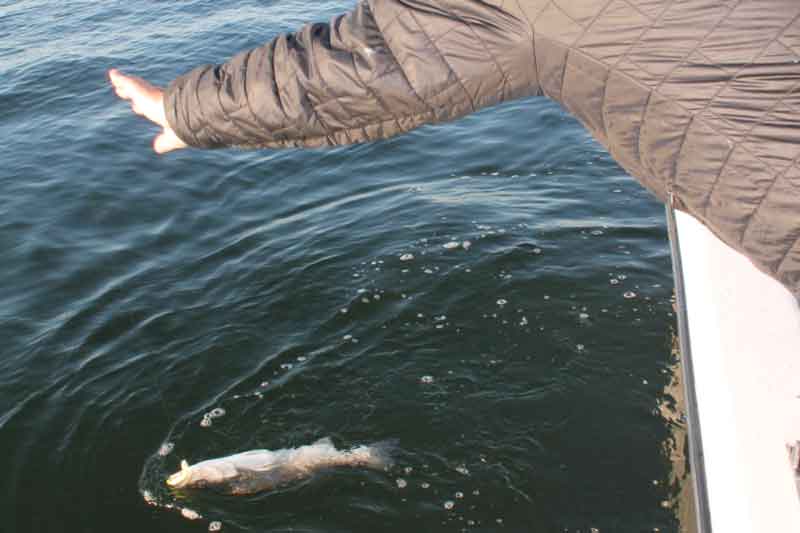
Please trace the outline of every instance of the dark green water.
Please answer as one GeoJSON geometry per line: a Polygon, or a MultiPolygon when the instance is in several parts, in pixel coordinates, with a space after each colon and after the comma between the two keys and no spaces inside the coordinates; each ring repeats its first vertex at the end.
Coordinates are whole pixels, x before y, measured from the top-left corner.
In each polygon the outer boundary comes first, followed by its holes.
{"type": "Polygon", "coordinates": [[[205,531],[211,521],[222,521],[224,531],[406,532],[415,531],[625,532],[678,530],[668,458],[671,424],[658,409],[672,400],[664,390],[671,378],[671,276],[663,209],[561,110],[544,99],[516,101],[447,125],[428,127],[386,142],[324,151],[182,153],[159,158],[148,151],[152,129],[113,97],[104,73],[112,65],[164,83],[197,63],[217,61],[309,20],[325,20],[353,3],[280,1],[70,2],[0,1],[0,200],[0,459],[3,532],[205,531]],[[397,438],[396,466],[389,472],[332,470],[276,491],[237,499],[212,493],[170,493],[162,483],[184,457],[191,462],[248,449],[300,446],[329,434],[340,447],[397,438]],[[210,427],[200,427],[203,414],[219,406],[227,412],[210,427]],[[163,505],[192,508],[204,519],[190,522],[163,505]],[[472,246],[447,249],[445,243],[465,241],[472,246]],[[170,454],[158,454],[165,442],[175,447],[170,454]],[[147,506],[145,492],[162,506],[147,506]]]}

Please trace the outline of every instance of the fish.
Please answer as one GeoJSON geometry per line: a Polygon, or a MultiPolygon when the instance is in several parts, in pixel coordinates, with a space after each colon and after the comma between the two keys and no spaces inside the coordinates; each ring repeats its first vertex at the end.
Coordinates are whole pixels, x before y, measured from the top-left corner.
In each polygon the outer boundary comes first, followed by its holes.
{"type": "Polygon", "coordinates": [[[329,437],[324,437],[309,445],[275,450],[257,449],[217,458],[205,460],[190,466],[186,460],[181,460],[181,469],[168,477],[165,484],[174,489],[189,489],[210,488],[234,495],[252,494],[273,489],[297,480],[309,477],[318,471],[336,467],[363,467],[379,470],[388,470],[392,465],[391,450],[397,445],[392,441],[384,441],[368,445],[357,446],[346,450],[338,450],[329,437]]]}

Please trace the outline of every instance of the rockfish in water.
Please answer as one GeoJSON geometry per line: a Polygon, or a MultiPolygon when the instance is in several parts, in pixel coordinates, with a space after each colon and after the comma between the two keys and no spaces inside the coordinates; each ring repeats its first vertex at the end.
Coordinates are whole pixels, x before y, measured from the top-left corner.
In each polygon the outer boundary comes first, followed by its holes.
{"type": "Polygon", "coordinates": [[[320,470],[339,466],[362,467],[377,469],[386,469],[391,466],[390,450],[393,445],[387,441],[365,446],[360,446],[347,450],[337,450],[329,437],[325,437],[309,445],[293,448],[274,450],[252,450],[224,457],[206,460],[190,466],[185,460],[181,462],[181,470],[169,476],[165,483],[173,488],[215,488],[231,494],[249,494],[272,489],[291,481],[307,477],[320,470]]]}

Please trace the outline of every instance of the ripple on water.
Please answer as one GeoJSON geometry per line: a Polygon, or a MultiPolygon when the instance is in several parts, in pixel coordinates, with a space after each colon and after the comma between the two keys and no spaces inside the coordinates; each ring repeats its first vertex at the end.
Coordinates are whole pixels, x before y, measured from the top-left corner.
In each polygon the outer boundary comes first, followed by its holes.
{"type": "Polygon", "coordinates": [[[664,425],[649,412],[669,376],[659,373],[668,354],[670,272],[661,207],[646,198],[594,143],[552,103],[536,100],[515,101],[456,122],[418,130],[407,136],[344,149],[304,151],[193,151],[156,159],[148,149],[148,128],[108,91],[103,72],[114,63],[162,84],[197,64],[214,62],[309,20],[325,20],[352,7],[352,2],[161,2],[158,12],[120,3],[50,2],[8,2],[3,19],[14,26],[14,42],[6,43],[0,103],[4,141],[0,147],[0,240],[3,245],[0,327],[5,342],[0,393],[0,468],[5,474],[7,522],[21,531],[68,523],[81,530],[132,532],[169,529],[172,520],[130,498],[131,479],[141,472],[139,488],[145,503],[210,521],[208,530],[225,530],[408,531],[408,516],[421,531],[451,531],[453,524],[522,531],[535,522],[543,531],[588,530],[582,516],[615,517],[599,530],[672,530],[674,510],[659,507],[671,488],[648,481],[668,478],[663,462],[664,425]],[[169,491],[164,482],[184,458],[192,462],[248,449],[292,447],[329,434],[341,446],[398,438],[402,471],[336,470],[271,493],[235,499],[198,491],[169,491]],[[74,509],[90,509],[103,493],[104,508],[81,515],[74,509]],[[582,503],[581,514],[561,495],[569,493],[582,503]]]}

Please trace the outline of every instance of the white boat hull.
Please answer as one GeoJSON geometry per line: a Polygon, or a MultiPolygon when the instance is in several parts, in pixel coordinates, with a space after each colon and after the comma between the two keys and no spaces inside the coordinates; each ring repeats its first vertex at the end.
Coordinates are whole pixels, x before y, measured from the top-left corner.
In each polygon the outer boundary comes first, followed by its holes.
{"type": "Polygon", "coordinates": [[[683,295],[677,295],[686,312],[682,343],[690,353],[688,386],[693,390],[695,412],[688,417],[699,427],[689,429],[701,450],[695,450],[705,487],[698,486],[701,511],[705,506],[713,532],[731,533],[800,532],[800,499],[786,446],[800,440],[800,309],[792,294],[778,282],[756,269],[747,258],[726,245],[689,214],[675,212],[676,239],[673,233],[673,255],[679,254],[677,277],[682,275],[683,295]]]}

